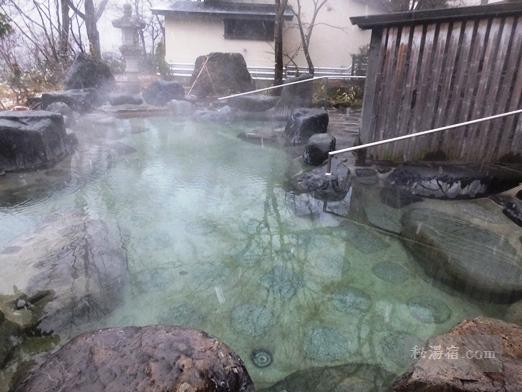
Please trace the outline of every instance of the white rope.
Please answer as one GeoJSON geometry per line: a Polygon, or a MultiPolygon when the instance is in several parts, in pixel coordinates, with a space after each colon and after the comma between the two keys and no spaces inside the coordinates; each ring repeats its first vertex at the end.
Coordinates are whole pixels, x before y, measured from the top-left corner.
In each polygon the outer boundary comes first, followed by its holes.
{"type": "Polygon", "coordinates": [[[518,110],[490,116],[464,122],[442,127],[429,130],[401,136],[393,138],[370,143],[330,152],[329,155],[328,167],[326,175],[331,176],[331,158],[336,155],[372,147],[408,139],[452,129],[492,120],[522,113],[522,109],[518,109],[518,110]]]}

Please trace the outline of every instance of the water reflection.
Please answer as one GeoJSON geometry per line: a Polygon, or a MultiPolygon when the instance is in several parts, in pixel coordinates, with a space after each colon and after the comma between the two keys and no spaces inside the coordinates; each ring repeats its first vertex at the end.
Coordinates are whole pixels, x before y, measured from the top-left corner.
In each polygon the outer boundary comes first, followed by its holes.
{"type": "MultiPolygon", "coordinates": [[[[29,204],[0,210],[0,221],[16,228],[11,236],[1,240],[6,247],[14,236],[25,233],[51,213],[73,208],[88,218],[100,220],[117,228],[128,258],[128,284],[123,295],[123,302],[108,316],[79,323],[73,334],[99,327],[123,325],[176,324],[203,329],[220,338],[240,354],[260,389],[275,384],[295,388],[300,379],[320,380],[319,371],[332,376],[323,389],[311,381],[306,390],[378,390],[411,362],[411,349],[433,335],[444,332],[463,319],[502,310],[496,306],[492,310],[486,305],[439,283],[423,270],[404,244],[402,220],[407,208],[433,206],[434,202],[415,200],[385,203],[389,194],[381,190],[373,172],[360,173],[364,180],[355,183],[341,200],[327,202],[290,191],[287,186],[289,167],[296,164],[281,150],[243,143],[237,136],[245,128],[240,124],[226,127],[209,123],[174,122],[169,119],[157,118],[144,121],[133,120],[104,135],[105,144],[86,150],[93,152],[73,158],[82,169],[66,171],[72,181],[54,186],[46,198],[35,198],[33,192],[25,192],[29,204]]],[[[458,206],[450,207],[478,218],[467,206],[468,210],[458,206]]],[[[60,178],[64,173],[52,171],[44,175],[60,178]]]]}

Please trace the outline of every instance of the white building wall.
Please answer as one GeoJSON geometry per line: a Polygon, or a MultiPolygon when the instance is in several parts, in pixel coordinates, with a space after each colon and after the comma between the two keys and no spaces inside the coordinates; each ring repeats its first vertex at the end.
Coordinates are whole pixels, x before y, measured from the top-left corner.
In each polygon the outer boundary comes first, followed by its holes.
{"type": "MultiPolygon", "coordinates": [[[[166,58],[169,63],[194,63],[197,57],[212,52],[237,52],[242,54],[249,66],[262,66],[272,67],[274,63],[274,55],[273,42],[249,40],[229,40],[224,38],[224,21],[218,17],[176,17],[168,16],[166,20],[166,58]]],[[[310,47],[310,53],[316,67],[334,67],[347,66],[351,64],[351,54],[357,53],[360,47],[369,43],[370,37],[370,32],[361,30],[350,24],[349,16],[361,15],[378,12],[358,2],[350,0],[329,0],[328,4],[321,10],[313,34],[310,47]]],[[[306,66],[306,61],[301,50],[297,50],[302,45],[295,17],[292,22],[287,22],[284,41],[285,53],[301,66],[306,66]]],[[[313,9],[312,0],[301,1],[303,5],[303,18],[306,23],[312,17],[313,9]]],[[[270,0],[249,0],[249,2],[270,3],[270,0]]],[[[291,5],[296,9],[296,0],[290,0],[291,5]]],[[[287,57],[284,62],[290,62],[287,57]]]]}

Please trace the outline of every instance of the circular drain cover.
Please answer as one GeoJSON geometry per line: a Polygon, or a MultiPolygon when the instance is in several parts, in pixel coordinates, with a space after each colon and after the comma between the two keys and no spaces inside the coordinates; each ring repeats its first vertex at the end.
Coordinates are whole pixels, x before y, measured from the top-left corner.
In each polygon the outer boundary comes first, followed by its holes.
{"type": "Polygon", "coordinates": [[[271,365],[273,360],[272,355],[271,353],[265,350],[261,349],[257,350],[254,350],[251,355],[251,358],[256,367],[261,368],[265,368],[271,365]]]}

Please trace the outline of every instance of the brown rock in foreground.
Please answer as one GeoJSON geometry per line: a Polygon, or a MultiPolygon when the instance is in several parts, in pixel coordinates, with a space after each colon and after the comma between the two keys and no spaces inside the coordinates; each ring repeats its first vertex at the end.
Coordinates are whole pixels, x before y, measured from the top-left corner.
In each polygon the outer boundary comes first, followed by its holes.
{"type": "Polygon", "coordinates": [[[491,392],[495,391],[512,392],[522,392],[522,327],[497,320],[485,318],[476,319],[464,321],[446,334],[430,339],[424,349],[424,353],[418,353],[420,357],[416,363],[392,385],[391,391],[396,392],[491,392]]]}
{"type": "Polygon", "coordinates": [[[17,392],[49,392],[53,391],[70,392],[234,392],[254,392],[253,384],[241,359],[224,344],[202,332],[178,327],[155,326],[139,328],[134,327],[105,329],[82,335],[74,339],[53,355],[49,356],[43,365],[31,371],[29,375],[21,384],[13,389],[17,392]]]}

